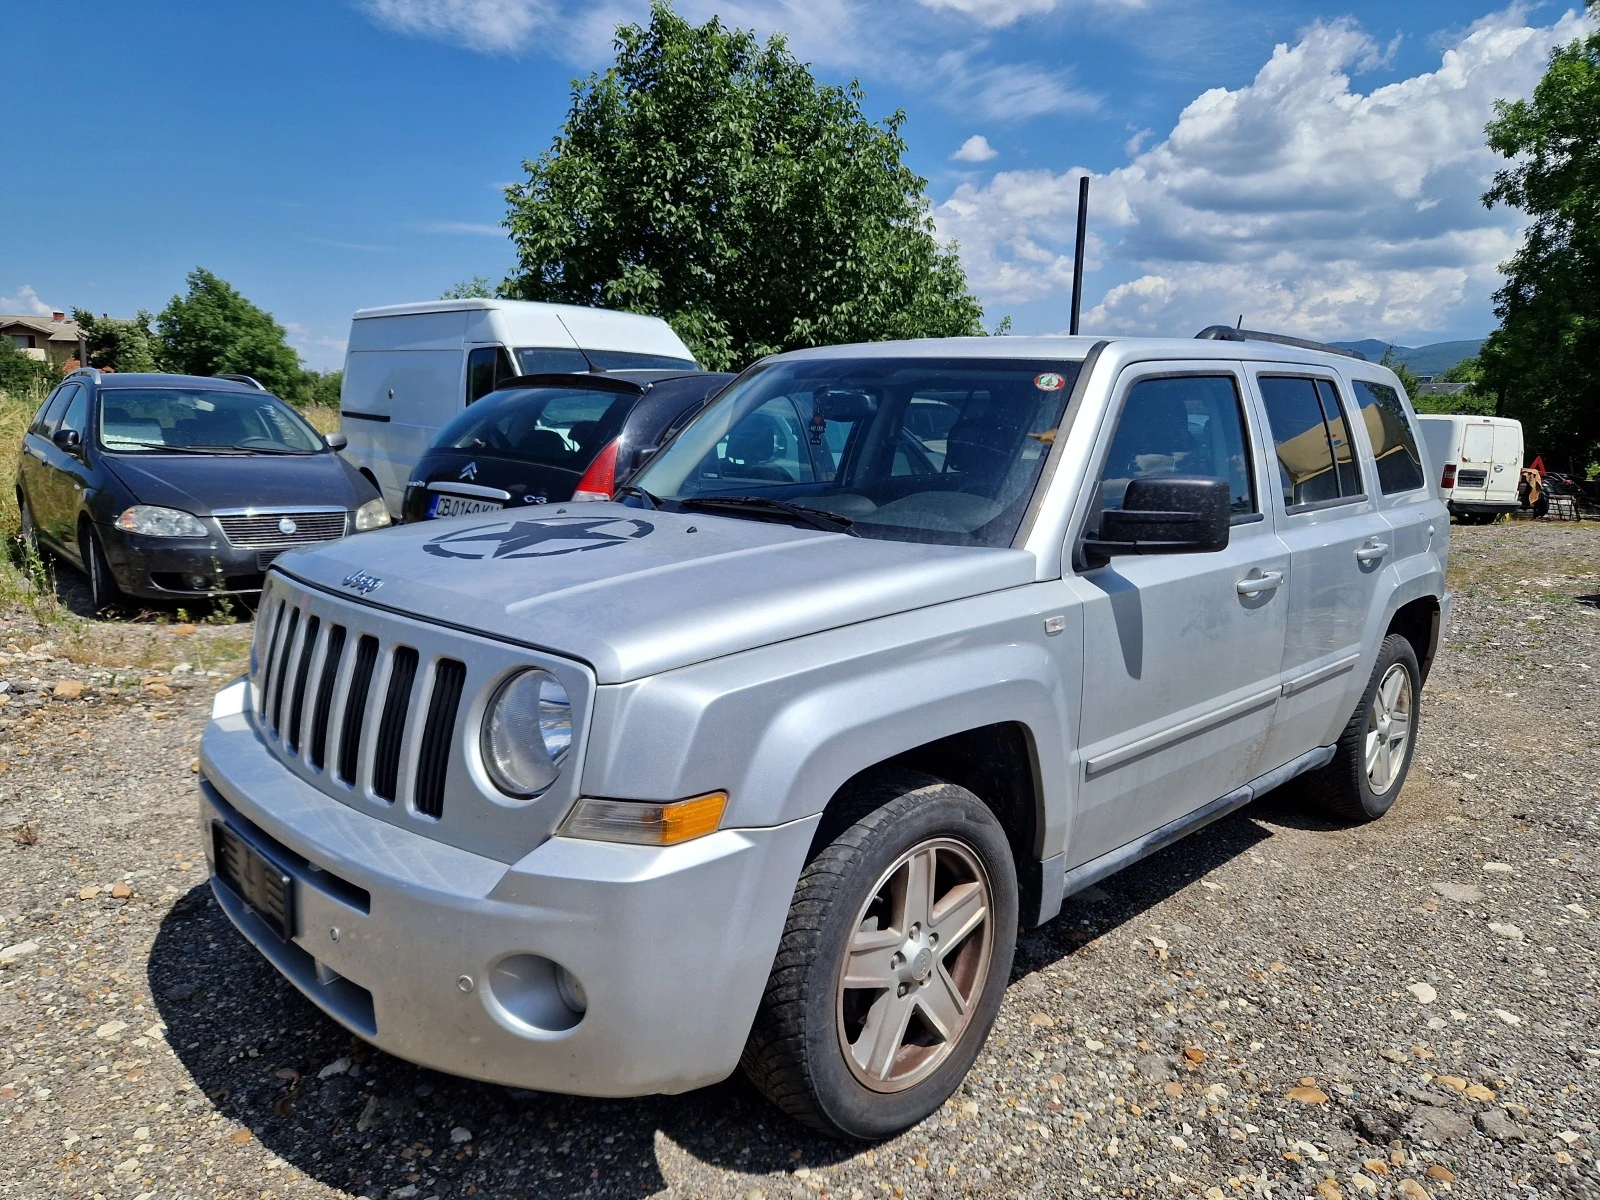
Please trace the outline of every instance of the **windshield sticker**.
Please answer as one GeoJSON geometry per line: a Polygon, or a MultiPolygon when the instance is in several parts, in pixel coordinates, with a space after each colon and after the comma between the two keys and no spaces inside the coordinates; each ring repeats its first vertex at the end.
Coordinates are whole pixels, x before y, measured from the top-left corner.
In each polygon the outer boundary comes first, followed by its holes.
{"type": "Polygon", "coordinates": [[[1034,386],[1039,390],[1046,392],[1055,392],[1063,389],[1066,381],[1062,375],[1051,372],[1046,372],[1035,377],[1034,386]]]}
{"type": "Polygon", "coordinates": [[[645,537],[653,531],[653,525],[640,519],[569,519],[522,520],[477,526],[437,536],[423,545],[424,552],[440,557],[469,560],[503,560],[548,557],[600,549],[645,537]]]}

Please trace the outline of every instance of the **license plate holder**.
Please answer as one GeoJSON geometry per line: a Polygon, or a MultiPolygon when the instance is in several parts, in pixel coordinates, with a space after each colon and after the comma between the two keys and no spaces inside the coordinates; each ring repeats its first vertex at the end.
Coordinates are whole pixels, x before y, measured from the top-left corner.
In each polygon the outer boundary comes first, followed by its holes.
{"type": "Polygon", "coordinates": [[[295,879],[275,862],[222,821],[212,823],[214,858],[218,877],[280,941],[288,941],[293,937],[295,928],[295,879]]]}
{"type": "Polygon", "coordinates": [[[504,508],[504,501],[460,496],[442,493],[436,493],[431,499],[427,513],[428,518],[439,518],[499,511],[504,508]]]}

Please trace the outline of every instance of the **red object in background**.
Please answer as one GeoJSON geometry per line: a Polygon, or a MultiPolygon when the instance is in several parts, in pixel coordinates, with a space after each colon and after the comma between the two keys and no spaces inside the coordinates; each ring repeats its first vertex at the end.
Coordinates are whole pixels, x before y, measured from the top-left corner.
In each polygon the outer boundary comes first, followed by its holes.
{"type": "Polygon", "coordinates": [[[1543,463],[1542,456],[1536,456],[1530,465],[1530,469],[1537,470],[1541,475],[1548,474],[1547,469],[1543,463]]]}
{"type": "Polygon", "coordinates": [[[578,483],[572,497],[576,501],[610,500],[615,487],[615,471],[620,439],[614,439],[600,451],[578,483]]]}

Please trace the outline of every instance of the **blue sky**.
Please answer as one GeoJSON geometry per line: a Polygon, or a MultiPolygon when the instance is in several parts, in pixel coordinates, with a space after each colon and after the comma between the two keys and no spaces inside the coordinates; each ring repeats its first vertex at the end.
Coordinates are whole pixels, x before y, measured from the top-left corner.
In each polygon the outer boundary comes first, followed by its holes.
{"type": "MultiPolygon", "coordinates": [[[[1521,228],[1516,213],[1486,212],[1477,200],[1496,164],[1480,136],[1494,98],[1528,94],[1552,45],[1584,31],[1577,4],[1367,0],[679,0],[684,15],[786,33],[825,81],[863,80],[873,116],[904,108],[911,164],[926,177],[940,233],[954,238],[992,321],[1010,313],[1018,333],[1064,328],[1077,175],[1094,175],[1086,330],[1185,334],[1220,319],[1329,337],[1373,336],[1409,343],[1483,335],[1493,324],[1488,299],[1521,228]]],[[[615,22],[644,15],[643,0],[279,0],[269,5],[60,1],[10,10],[0,51],[0,100],[14,117],[0,168],[0,312],[81,306],[119,316],[161,307],[197,263],[219,273],[277,316],[310,366],[337,367],[354,308],[428,298],[474,274],[500,278],[513,263],[499,189],[550,142],[566,113],[571,78],[605,65],[615,22]]]]}

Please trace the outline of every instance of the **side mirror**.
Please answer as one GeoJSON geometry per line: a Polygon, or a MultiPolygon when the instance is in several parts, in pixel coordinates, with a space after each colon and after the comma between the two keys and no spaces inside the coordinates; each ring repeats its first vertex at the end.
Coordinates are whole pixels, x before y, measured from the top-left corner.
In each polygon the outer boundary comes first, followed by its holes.
{"type": "Polygon", "coordinates": [[[1195,476],[1157,475],[1134,478],[1128,484],[1121,508],[1103,512],[1099,536],[1083,541],[1084,553],[1091,563],[1099,566],[1118,554],[1157,554],[1214,552],[1227,548],[1231,526],[1231,488],[1227,480],[1195,476]]]}
{"type": "Polygon", "coordinates": [[[63,451],[75,452],[81,447],[82,441],[81,434],[76,430],[68,428],[63,428],[57,430],[52,436],[53,443],[63,451]]]}
{"type": "Polygon", "coordinates": [[[348,438],[343,433],[332,433],[324,435],[324,441],[329,448],[337,452],[343,451],[348,446],[348,438]]]}

